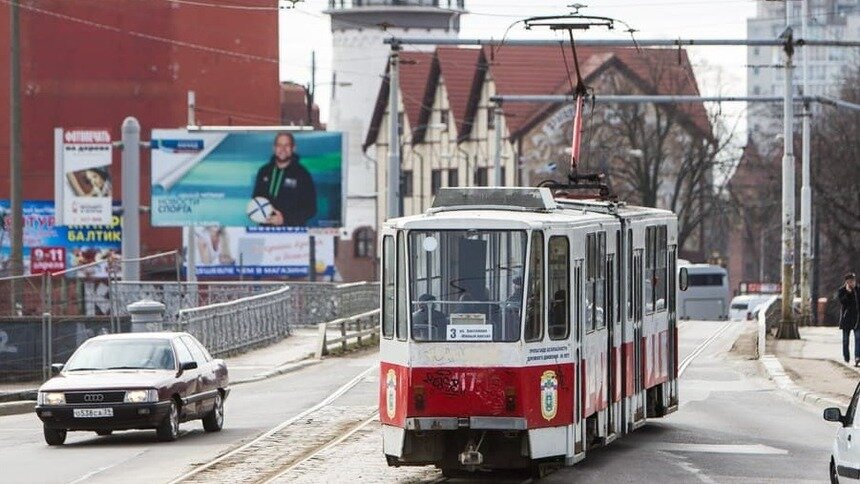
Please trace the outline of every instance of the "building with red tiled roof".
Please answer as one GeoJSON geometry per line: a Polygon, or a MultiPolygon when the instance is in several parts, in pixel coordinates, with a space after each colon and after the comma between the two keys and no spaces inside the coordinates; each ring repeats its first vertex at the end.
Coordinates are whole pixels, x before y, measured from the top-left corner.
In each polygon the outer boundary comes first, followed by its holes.
{"type": "MultiPolygon", "coordinates": [[[[503,131],[501,178],[505,186],[533,185],[545,179],[566,177],[573,118],[573,105],[558,103],[533,104],[511,103],[503,105],[502,126],[494,126],[492,97],[496,95],[522,95],[571,94],[575,76],[566,66],[574,67],[571,53],[556,46],[507,46],[489,48],[438,48],[433,52],[401,53],[400,101],[402,172],[403,214],[419,213],[429,207],[436,192],[443,186],[484,186],[494,184],[495,128],[503,131]],[[568,65],[561,57],[563,51],[568,65]]],[[[583,81],[598,94],[700,94],[685,50],[609,48],[581,48],[577,50],[583,81]]],[[[700,102],[676,105],[650,104],[639,107],[638,121],[645,123],[673,121],[666,127],[665,160],[660,159],[660,175],[668,182],[681,171],[686,148],[705,145],[714,139],[707,112],[700,102]]],[[[618,164],[628,163],[632,151],[642,151],[635,141],[624,139],[617,126],[628,111],[625,106],[598,105],[586,112],[582,170],[607,172],[612,182],[618,164]]],[[[388,147],[388,82],[382,82],[364,148],[374,147],[379,168],[386,166],[388,147]]],[[[682,188],[655,180],[659,191],[648,204],[669,208],[682,188]]],[[[615,176],[614,188],[631,202],[642,203],[622,176],[615,176]]],[[[703,233],[688,234],[693,257],[706,253],[703,233]]],[[[387,187],[386,169],[377,169],[378,187],[387,187]]],[[[382,196],[377,203],[379,223],[387,210],[382,196]]],[[[710,173],[703,182],[711,183],[710,173]]]]}

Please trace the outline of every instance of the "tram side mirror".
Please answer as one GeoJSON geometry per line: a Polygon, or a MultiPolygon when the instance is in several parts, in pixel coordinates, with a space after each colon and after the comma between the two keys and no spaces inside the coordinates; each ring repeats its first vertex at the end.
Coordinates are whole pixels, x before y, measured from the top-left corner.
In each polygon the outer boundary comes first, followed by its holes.
{"type": "Polygon", "coordinates": [[[679,289],[682,291],[686,291],[689,286],[689,278],[688,269],[685,267],[680,268],[678,281],[679,285],[679,289]]]}

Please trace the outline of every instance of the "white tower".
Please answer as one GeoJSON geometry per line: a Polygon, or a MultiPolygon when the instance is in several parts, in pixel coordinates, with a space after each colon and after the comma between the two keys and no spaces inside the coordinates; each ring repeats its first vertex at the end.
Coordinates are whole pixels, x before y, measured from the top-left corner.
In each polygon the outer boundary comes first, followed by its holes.
{"type": "MultiPolygon", "coordinates": [[[[459,34],[460,17],[464,12],[464,0],[329,0],[329,9],[325,12],[331,16],[333,47],[332,69],[335,75],[328,129],[349,133],[347,205],[345,211],[345,229],[349,238],[356,228],[364,226],[376,227],[376,195],[384,195],[384,187],[375,187],[376,169],[373,154],[365,155],[362,149],[373,112],[391,47],[382,42],[389,36],[410,36],[454,38],[459,34]]],[[[407,50],[420,50],[414,47],[403,46],[407,50]]],[[[420,49],[432,50],[433,46],[420,49]]]]}

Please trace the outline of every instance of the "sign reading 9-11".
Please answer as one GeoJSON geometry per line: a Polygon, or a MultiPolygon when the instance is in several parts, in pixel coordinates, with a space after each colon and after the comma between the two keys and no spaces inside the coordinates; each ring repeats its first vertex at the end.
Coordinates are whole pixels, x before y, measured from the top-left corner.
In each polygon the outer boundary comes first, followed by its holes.
{"type": "Polygon", "coordinates": [[[240,132],[197,132],[157,129],[152,132],[151,223],[156,226],[295,227],[330,228],[342,226],[343,192],[345,173],[343,133],[333,132],[280,132],[272,131],[240,132]]]}

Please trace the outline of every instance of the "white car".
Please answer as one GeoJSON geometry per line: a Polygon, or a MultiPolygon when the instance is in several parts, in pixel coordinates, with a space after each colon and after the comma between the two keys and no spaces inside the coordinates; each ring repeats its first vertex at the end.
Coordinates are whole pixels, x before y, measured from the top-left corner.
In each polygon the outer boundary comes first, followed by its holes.
{"type": "Polygon", "coordinates": [[[758,307],[773,297],[772,295],[740,295],[733,298],[730,305],[730,320],[735,321],[744,321],[753,318],[758,307]]]}
{"type": "Polygon", "coordinates": [[[830,464],[830,483],[837,483],[841,480],[852,482],[860,479],[860,418],[855,418],[860,392],[860,384],[857,385],[845,415],[842,415],[841,410],[835,407],[825,409],[823,415],[825,420],[840,423],[832,449],[832,454],[830,464]]]}

